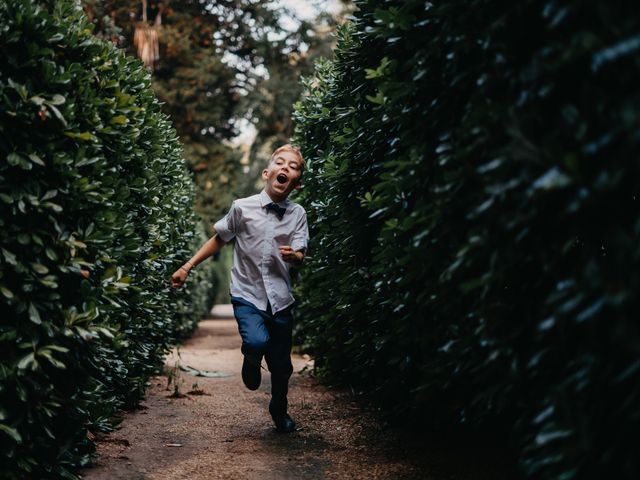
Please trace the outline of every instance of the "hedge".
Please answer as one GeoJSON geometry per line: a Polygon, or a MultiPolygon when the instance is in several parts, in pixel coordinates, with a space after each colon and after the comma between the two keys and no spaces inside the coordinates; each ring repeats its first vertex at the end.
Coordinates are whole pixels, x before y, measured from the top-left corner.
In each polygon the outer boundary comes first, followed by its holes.
{"type": "Polygon", "coordinates": [[[640,334],[637,321],[640,285],[640,134],[640,19],[630,1],[610,5],[595,1],[541,2],[448,1],[444,2],[363,0],[351,23],[340,30],[335,60],[320,62],[296,108],[296,138],[308,163],[302,200],[310,219],[311,246],[298,288],[301,327],[296,334],[315,355],[318,373],[331,382],[346,384],[396,418],[432,428],[460,426],[495,430],[517,448],[523,473],[532,478],[638,478],[640,471],[634,434],[640,426],[640,334]]]}
{"type": "Polygon", "coordinates": [[[215,295],[210,273],[200,268],[186,289],[172,290],[169,275],[205,240],[205,233],[193,213],[194,189],[175,131],[150,88],[150,75],[138,60],[124,55],[111,44],[96,39],[77,2],[9,0],[0,4],[0,256],[0,288],[3,314],[0,323],[0,478],[74,478],[73,469],[88,465],[95,446],[87,432],[107,432],[115,429],[117,409],[134,407],[143,396],[149,376],[159,370],[169,347],[192,331],[215,295]]]}

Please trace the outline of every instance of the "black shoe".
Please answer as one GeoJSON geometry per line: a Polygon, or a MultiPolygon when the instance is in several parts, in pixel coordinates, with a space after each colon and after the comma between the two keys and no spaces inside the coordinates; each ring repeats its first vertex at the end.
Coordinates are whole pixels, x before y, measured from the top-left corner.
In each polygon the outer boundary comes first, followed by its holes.
{"type": "Polygon", "coordinates": [[[253,364],[244,357],[241,374],[244,385],[250,390],[255,390],[259,388],[261,381],[261,369],[260,365],[257,366],[253,364]]]}
{"type": "Polygon", "coordinates": [[[278,432],[287,433],[292,432],[296,429],[296,425],[292,418],[286,413],[282,415],[272,416],[275,425],[278,432]]]}

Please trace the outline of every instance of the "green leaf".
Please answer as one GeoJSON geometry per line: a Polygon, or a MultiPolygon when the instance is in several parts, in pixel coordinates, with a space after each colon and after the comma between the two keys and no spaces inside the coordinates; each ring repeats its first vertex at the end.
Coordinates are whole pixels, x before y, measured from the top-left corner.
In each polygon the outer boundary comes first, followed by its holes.
{"type": "Polygon", "coordinates": [[[49,350],[44,349],[37,351],[37,354],[45,359],[55,367],[58,368],[63,369],[67,369],[66,365],[62,362],[58,360],[53,357],[49,350]]]}
{"type": "Polygon", "coordinates": [[[551,190],[556,189],[563,188],[571,183],[571,178],[567,175],[560,171],[557,167],[553,167],[542,176],[535,181],[533,185],[533,189],[551,190]]]}
{"type": "Polygon", "coordinates": [[[32,322],[36,324],[41,324],[42,322],[41,318],[37,309],[33,303],[31,303],[30,302],[28,312],[29,310],[29,317],[32,322]]]}
{"type": "Polygon", "coordinates": [[[17,367],[19,369],[26,369],[30,366],[32,366],[38,362],[35,359],[35,357],[34,352],[30,352],[30,353],[26,355],[18,362],[17,367]]]}
{"type": "Polygon", "coordinates": [[[56,118],[58,118],[63,125],[64,127],[68,127],[67,122],[60,111],[59,111],[57,107],[51,104],[47,103],[47,108],[52,111],[52,112],[56,118]]]}
{"type": "Polygon", "coordinates": [[[96,327],[95,330],[101,333],[107,337],[108,338],[114,338],[114,336],[111,331],[107,328],[101,327],[96,327]]]}
{"type": "Polygon", "coordinates": [[[128,123],[128,119],[126,116],[122,115],[118,115],[118,116],[113,117],[110,122],[112,124],[123,125],[128,123]]]}
{"type": "Polygon", "coordinates": [[[9,154],[8,154],[6,158],[9,165],[16,166],[20,164],[22,160],[21,156],[14,152],[13,152],[9,154]]]}
{"type": "Polygon", "coordinates": [[[79,240],[71,239],[70,238],[69,243],[72,245],[81,249],[86,249],[87,247],[87,245],[83,242],[79,240]]]}
{"type": "Polygon", "coordinates": [[[377,78],[382,77],[386,74],[387,68],[391,63],[388,57],[383,57],[380,64],[377,68],[373,69],[365,69],[366,74],[365,79],[373,79],[377,78]]]}
{"type": "Polygon", "coordinates": [[[41,166],[45,166],[45,164],[43,160],[36,154],[34,153],[32,153],[28,155],[29,159],[34,163],[41,166]]]}
{"type": "Polygon", "coordinates": [[[94,142],[98,140],[91,132],[83,132],[79,133],[67,131],[68,132],[64,132],[65,135],[71,138],[86,141],[90,141],[94,142]]]}
{"type": "Polygon", "coordinates": [[[42,278],[38,278],[38,281],[43,285],[49,288],[55,289],[58,288],[58,284],[54,275],[47,275],[46,277],[42,278]]]}
{"type": "Polygon", "coordinates": [[[45,348],[51,350],[59,351],[64,353],[69,352],[69,349],[68,348],[57,345],[47,345],[42,348],[45,348]]]}
{"type": "Polygon", "coordinates": [[[199,377],[222,378],[230,376],[230,374],[223,372],[217,371],[199,370],[187,365],[188,366],[179,365],[179,369],[188,373],[191,375],[199,377]]]}
{"type": "Polygon", "coordinates": [[[64,104],[66,100],[64,96],[59,94],[54,94],[50,100],[47,100],[47,103],[51,105],[59,105],[64,104]]]}
{"type": "Polygon", "coordinates": [[[40,105],[42,105],[45,101],[45,99],[43,97],[37,96],[33,96],[28,100],[39,106],[40,105]]]}
{"type": "Polygon", "coordinates": [[[63,211],[63,210],[62,206],[52,202],[45,202],[40,205],[46,208],[48,208],[58,213],[63,211]]]}
{"type": "Polygon", "coordinates": [[[41,201],[48,200],[55,197],[57,195],[58,191],[57,189],[52,189],[50,190],[49,190],[42,196],[41,201]]]}
{"type": "Polygon", "coordinates": [[[0,431],[4,432],[5,433],[9,436],[16,442],[19,444],[22,443],[22,438],[18,431],[14,428],[2,423],[0,423],[0,431]]]}
{"type": "Polygon", "coordinates": [[[14,294],[7,288],[3,286],[0,286],[0,292],[8,299],[12,299],[14,296],[14,294]]]}
{"type": "Polygon", "coordinates": [[[385,226],[390,229],[394,229],[398,226],[398,222],[399,223],[397,218],[393,218],[386,221],[385,222],[385,226]]]}
{"type": "Polygon", "coordinates": [[[12,253],[3,248],[1,250],[4,258],[6,262],[12,265],[17,265],[17,261],[16,256],[12,253]]]}
{"type": "Polygon", "coordinates": [[[54,43],[64,39],[64,35],[61,33],[57,33],[48,38],[48,43],[54,43]]]}
{"type": "Polygon", "coordinates": [[[38,273],[41,274],[47,274],[49,271],[49,269],[44,265],[40,263],[31,263],[32,269],[38,273]]]}
{"type": "Polygon", "coordinates": [[[379,90],[376,95],[377,96],[366,95],[366,99],[371,102],[375,104],[381,105],[384,104],[385,99],[384,94],[381,90],[379,90]]]}
{"type": "Polygon", "coordinates": [[[76,163],[76,167],[79,167],[95,163],[100,160],[100,157],[94,157],[90,158],[84,158],[76,163]]]}
{"type": "Polygon", "coordinates": [[[22,100],[27,101],[28,93],[26,87],[13,81],[11,78],[8,78],[8,84],[17,91],[22,99],[22,100]]]}

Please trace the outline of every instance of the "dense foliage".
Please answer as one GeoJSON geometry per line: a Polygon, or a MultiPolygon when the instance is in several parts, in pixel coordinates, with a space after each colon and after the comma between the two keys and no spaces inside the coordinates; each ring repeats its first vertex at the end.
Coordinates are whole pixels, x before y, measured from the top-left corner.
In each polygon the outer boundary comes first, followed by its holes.
{"type": "Polygon", "coordinates": [[[309,165],[303,197],[310,218],[312,245],[300,287],[302,334],[316,358],[317,370],[331,380],[347,383],[392,413],[431,425],[473,425],[509,431],[520,452],[522,470],[533,478],[637,478],[640,474],[634,433],[640,426],[640,335],[637,322],[640,281],[640,165],[638,161],[640,137],[640,20],[632,2],[498,2],[482,0],[446,2],[362,0],[351,26],[341,29],[335,61],[320,63],[296,112],[298,138],[309,165]]]}
{"type": "Polygon", "coordinates": [[[118,408],[135,406],[143,394],[149,375],[158,370],[168,347],[193,330],[199,317],[205,312],[214,293],[208,272],[201,269],[192,289],[172,290],[169,276],[206,238],[193,213],[194,188],[174,130],[150,87],[150,76],[139,60],[124,55],[110,43],[96,39],[81,10],[71,1],[10,0],[0,3],[0,287],[3,316],[0,320],[0,473],[1,478],[72,478],[71,468],[89,463],[89,455],[95,448],[86,431],[110,431],[114,425],[114,413],[118,408]]]}

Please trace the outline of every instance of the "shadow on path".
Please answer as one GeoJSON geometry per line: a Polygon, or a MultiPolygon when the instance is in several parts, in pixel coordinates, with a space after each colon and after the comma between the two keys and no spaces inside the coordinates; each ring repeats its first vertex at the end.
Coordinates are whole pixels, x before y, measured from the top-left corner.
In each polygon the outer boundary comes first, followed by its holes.
{"type": "Polygon", "coordinates": [[[401,431],[383,429],[368,412],[363,412],[352,400],[347,392],[329,390],[309,375],[311,363],[307,356],[293,355],[294,371],[290,385],[290,413],[300,428],[292,434],[278,434],[274,429],[267,411],[270,390],[269,373],[264,369],[262,385],[257,391],[246,391],[239,374],[241,363],[240,342],[235,319],[203,320],[192,337],[166,357],[165,370],[167,375],[152,377],[146,398],[138,411],[124,412],[121,428],[111,434],[97,438],[98,449],[94,467],[79,472],[86,480],[189,479],[196,480],[221,479],[276,480],[357,479],[510,480],[517,478],[500,453],[477,445],[455,447],[404,435],[401,431]],[[219,378],[197,377],[180,370],[178,366],[188,366],[193,369],[218,372],[227,375],[219,378]],[[176,374],[180,397],[172,397],[174,384],[167,389],[168,377],[176,374]]]}

